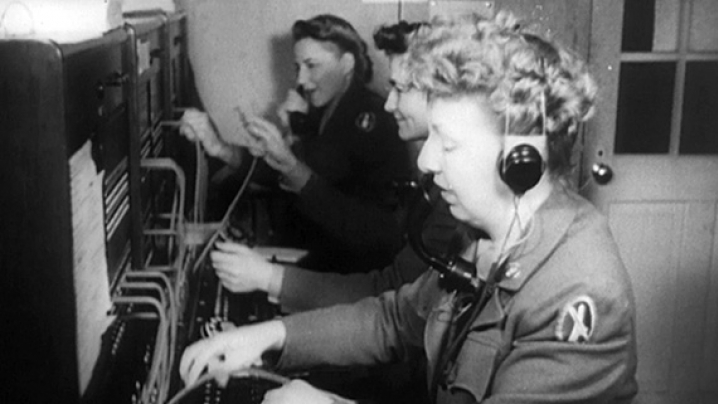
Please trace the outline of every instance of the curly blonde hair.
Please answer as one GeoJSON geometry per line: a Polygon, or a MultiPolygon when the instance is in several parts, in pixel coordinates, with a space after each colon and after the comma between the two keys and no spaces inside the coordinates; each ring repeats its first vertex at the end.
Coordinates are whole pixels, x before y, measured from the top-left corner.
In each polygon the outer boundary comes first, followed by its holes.
{"type": "Polygon", "coordinates": [[[541,134],[545,131],[548,137],[548,170],[555,174],[566,174],[571,168],[571,154],[580,122],[585,121],[593,114],[597,87],[585,64],[573,53],[529,30],[512,13],[500,12],[490,19],[472,13],[452,18],[436,17],[429,26],[420,28],[410,46],[407,66],[413,86],[428,93],[430,99],[480,96],[486,100],[512,134],[541,134]]]}

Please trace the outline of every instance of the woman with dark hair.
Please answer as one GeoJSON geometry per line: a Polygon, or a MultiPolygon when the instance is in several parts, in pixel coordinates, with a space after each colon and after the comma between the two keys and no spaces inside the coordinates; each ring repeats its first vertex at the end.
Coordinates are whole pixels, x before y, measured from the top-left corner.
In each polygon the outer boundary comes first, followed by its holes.
{"type": "Polygon", "coordinates": [[[367,45],[355,30],[352,25],[345,20],[336,16],[328,14],[323,14],[308,20],[299,20],[295,22],[292,28],[292,35],[295,43],[307,38],[322,41],[332,42],[345,52],[349,52],[354,56],[356,63],[354,69],[354,79],[361,83],[367,83],[372,79],[373,73],[373,64],[367,53],[367,45]]]}
{"type": "MultiPolygon", "coordinates": [[[[263,158],[268,165],[279,173],[279,186],[290,193],[291,205],[283,216],[286,224],[277,230],[281,244],[307,249],[310,253],[300,264],[320,271],[341,268],[347,271],[364,271],[387,265],[403,244],[398,197],[392,185],[411,176],[411,166],[406,146],[397,135],[397,126],[392,116],[383,109],[384,99],[366,87],[372,76],[372,63],[367,54],[367,46],[350,23],[334,15],[319,15],[310,19],[296,21],[292,29],[297,88],[289,90],[286,100],[279,107],[278,114],[283,124],[291,129],[291,133],[285,133],[264,118],[246,115],[246,129],[256,142],[249,152],[263,158]]],[[[207,151],[229,163],[242,161],[237,155],[240,151],[220,139],[212,129],[206,114],[190,110],[183,119],[183,131],[208,143],[207,151]]]]}
{"type": "Polygon", "coordinates": [[[410,40],[413,35],[420,27],[429,25],[424,22],[409,22],[402,20],[395,24],[382,26],[374,32],[373,36],[376,47],[386,53],[388,57],[399,56],[405,54],[409,48],[410,40]]]}

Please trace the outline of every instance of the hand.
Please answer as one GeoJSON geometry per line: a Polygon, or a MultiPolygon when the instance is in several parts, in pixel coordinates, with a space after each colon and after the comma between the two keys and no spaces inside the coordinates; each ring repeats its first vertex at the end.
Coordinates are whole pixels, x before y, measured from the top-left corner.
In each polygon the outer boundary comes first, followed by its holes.
{"type": "Polygon", "coordinates": [[[312,386],[306,382],[302,380],[295,379],[279,388],[271,390],[266,393],[262,404],[333,404],[335,396],[312,386]]]}
{"type": "Polygon", "coordinates": [[[290,170],[283,173],[279,180],[279,185],[281,189],[298,194],[303,188],[312,176],[312,172],[310,168],[300,161],[297,161],[297,164],[290,170]]]}
{"type": "Polygon", "coordinates": [[[197,341],[186,349],[182,356],[179,367],[180,376],[187,385],[195,383],[202,373],[207,372],[215,375],[215,379],[222,386],[226,385],[231,373],[255,365],[261,365],[261,356],[265,351],[282,349],[286,338],[286,328],[280,320],[274,320],[266,322],[238,328],[216,334],[212,337],[197,341]]]}
{"type": "Polygon", "coordinates": [[[180,133],[190,140],[201,142],[207,153],[211,156],[216,157],[220,157],[227,147],[226,143],[218,136],[211,122],[208,114],[192,108],[185,111],[180,121],[180,133]]]}
{"type": "Polygon", "coordinates": [[[247,292],[258,290],[268,292],[270,282],[275,271],[275,265],[270,263],[263,257],[245,245],[228,242],[216,242],[217,249],[210,253],[210,257],[215,271],[223,286],[229,290],[236,293],[247,292]]]}
{"type": "Polygon", "coordinates": [[[289,116],[290,112],[296,112],[307,113],[309,109],[309,105],[305,99],[300,95],[298,91],[294,89],[290,89],[284,102],[278,107],[277,114],[281,121],[284,127],[289,127],[289,116]]]}
{"type": "Polygon", "coordinates": [[[263,157],[269,166],[280,172],[284,177],[280,185],[284,189],[298,194],[310,178],[312,174],[311,169],[297,159],[291,150],[290,145],[290,140],[282,136],[278,129],[271,123],[259,117],[254,116],[252,117],[247,117],[247,123],[246,127],[251,136],[255,138],[262,147],[262,153],[257,155],[255,150],[249,149],[256,156],[258,155],[263,157]]]}

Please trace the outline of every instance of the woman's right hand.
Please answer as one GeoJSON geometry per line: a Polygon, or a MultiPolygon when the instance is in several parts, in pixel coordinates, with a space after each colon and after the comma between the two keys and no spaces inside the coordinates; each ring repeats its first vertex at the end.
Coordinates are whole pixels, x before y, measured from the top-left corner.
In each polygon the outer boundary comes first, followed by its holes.
{"type": "Polygon", "coordinates": [[[284,127],[289,127],[289,114],[292,112],[308,113],[309,109],[309,104],[296,89],[290,89],[284,102],[278,107],[277,114],[281,121],[284,127]]]}
{"type": "Polygon", "coordinates": [[[283,136],[277,127],[270,122],[260,117],[254,116],[247,116],[245,127],[249,133],[260,147],[261,154],[257,155],[255,151],[250,150],[254,155],[263,157],[269,166],[282,174],[282,178],[280,181],[280,187],[290,192],[299,193],[309,180],[312,175],[311,169],[305,164],[297,159],[291,148],[289,140],[283,136]]]}
{"type": "Polygon", "coordinates": [[[180,375],[187,386],[193,384],[205,371],[213,375],[218,383],[222,386],[226,385],[231,373],[237,371],[261,364],[261,355],[268,350],[278,350],[284,346],[286,335],[286,329],[283,323],[277,319],[267,322],[241,327],[216,334],[209,338],[198,341],[186,348],[182,356],[179,367],[180,375]]]}
{"type": "Polygon", "coordinates": [[[296,379],[276,389],[271,390],[266,393],[262,404],[355,404],[356,402],[349,400],[323,390],[314,387],[305,381],[296,379]]]}

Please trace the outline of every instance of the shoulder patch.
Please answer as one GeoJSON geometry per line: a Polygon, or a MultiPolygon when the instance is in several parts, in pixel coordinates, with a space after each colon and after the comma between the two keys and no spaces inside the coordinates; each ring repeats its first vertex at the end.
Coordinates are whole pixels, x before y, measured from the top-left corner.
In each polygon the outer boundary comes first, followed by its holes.
{"type": "Polygon", "coordinates": [[[521,276],[521,272],[520,265],[518,262],[511,262],[507,264],[507,267],[505,275],[506,278],[511,279],[521,276]]]}
{"type": "Polygon", "coordinates": [[[594,302],[589,296],[580,296],[566,304],[560,312],[555,332],[556,338],[560,341],[581,343],[589,341],[593,333],[596,322],[596,311],[594,302]]]}
{"type": "Polygon", "coordinates": [[[372,112],[361,112],[357,117],[355,121],[356,127],[367,133],[372,131],[376,124],[376,115],[372,112]]]}

